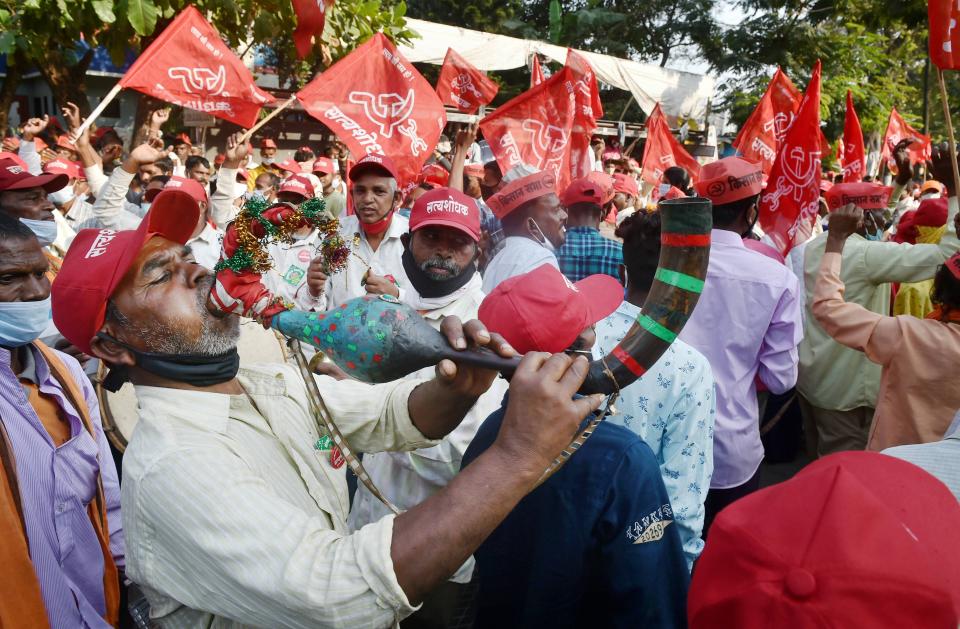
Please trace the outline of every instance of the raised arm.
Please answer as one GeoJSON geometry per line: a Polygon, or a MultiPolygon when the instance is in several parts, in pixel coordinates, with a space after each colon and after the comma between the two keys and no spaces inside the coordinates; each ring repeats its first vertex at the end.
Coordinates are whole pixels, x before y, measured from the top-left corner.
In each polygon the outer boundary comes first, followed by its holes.
{"type": "Polygon", "coordinates": [[[465,162],[471,146],[475,142],[478,127],[476,122],[458,131],[456,135],[456,144],[448,183],[448,187],[463,192],[463,175],[465,162]]]}
{"type": "Polygon", "coordinates": [[[101,158],[90,142],[90,133],[88,128],[78,135],[77,131],[84,121],[80,113],[79,107],[75,103],[68,102],[61,110],[67,122],[81,161],[90,189],[91,196],[99,197],[107,179],[103,171],[101,158]]]}
{"type": "Polygon", "coordinates": [[[237,212],[234,202],[246,191],[246,187],[236,183],[236,176],[239,169],[246,159],[251,147],[247,142],[240,142],[244,132],[237,132],[228,138],[226,147],[225,160],[219,172],[216,189],[210,198],[210,215],[216,226],[221,229],[225,229],[228,223],[236,216],[237,212]]]}
{"type": "Polygon", "coordinates": [[[863,217],[863,210],[851,204],[837,210],[831,216],[830,228],[824,255],[815,287],[812,309],[815,318],[833,339],[846,346],[863,352],[873,361],[880,364],[886,364],[897,352],[902,338],[900,328],[895,318],[873,312],[857,304],[844,302],[844,285],[840,277],[844,245],[848,237],[855,232],[863,217]]]}
{"type": "Polygon", "coordinates": [[[46,128],[49,122],[49,116],[45,114],[42,118],[31,118],[22,126],[22,135],[20,147],[18,153],[21,158],[26,163],[31,174],[38,175],[42,173],[42,167],[40,155],[36,148],[35,137],[43,132],[46,128]]]}

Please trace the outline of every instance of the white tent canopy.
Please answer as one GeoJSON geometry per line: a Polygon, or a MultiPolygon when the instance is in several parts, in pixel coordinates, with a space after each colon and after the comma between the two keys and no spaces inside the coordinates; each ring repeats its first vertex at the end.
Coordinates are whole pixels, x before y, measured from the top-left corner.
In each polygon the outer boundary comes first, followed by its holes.
{"type": "MultiPolygon", "coordinates": [[[[543,42],[487,33],[415,19],[407,18],[407,26],[421,36],[409,45],[400,45],[400,51],[410,62],[423,62],[438,65],[442,64],[448,48],[452,48],[478,68],[487,72],[524,67],[535,52],[561,64],[565,62],[568,49],[543,42]]],[[[580,50],[591,64],[599,80],[608,85],[630,92],[644,112],[649,114],[659,100],[666,114],[703,120],[714,93],[714,79],[710,76],[662,68],[657,66],[580,50]]]]}

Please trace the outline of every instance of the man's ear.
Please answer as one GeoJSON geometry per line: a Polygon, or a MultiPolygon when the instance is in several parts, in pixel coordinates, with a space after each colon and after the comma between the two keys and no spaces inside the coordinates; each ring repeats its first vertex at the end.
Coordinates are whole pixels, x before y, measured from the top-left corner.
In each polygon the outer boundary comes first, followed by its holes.
{"type": "Polygon", "coordinates": [[[393,201],[392,210],[397,211],[400,207],[402,203],[403,197],[403,193],[399,189],[395,192],[395,196],[393,201]]]}
{"type": "Polygon", "coordinates": [[[406,232],[401,234],[400,238],[403,245],[405,249],[409,249],[410,245],[410,232],[406,232]]]}
{"type": "MultiPolygon", "coordinates": [[[[91,349],[94,356],[102,360],[110,366],[134,366],[136,362],[132,352],[118,343],[101,337],[96,335],[90,342],[91,349]]],[[[116,338],[117,331],[115,326],[110,322],[106,322],[100,331],[111,337],[116,338]]]]}

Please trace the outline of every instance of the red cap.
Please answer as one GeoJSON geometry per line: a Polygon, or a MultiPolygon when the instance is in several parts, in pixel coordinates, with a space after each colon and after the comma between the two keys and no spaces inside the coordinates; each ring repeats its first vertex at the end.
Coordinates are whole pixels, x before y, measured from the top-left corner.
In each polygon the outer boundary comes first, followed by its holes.
{"type": "Polygon", "coordinates": [[[384,155],[378,154],[369,154],[357,161],[349,171],[349,180],[354,181],[363,174],[369,172],[375,172],[383,176],[391,177],[398,180],[397,170],[394,164],[390,158],[384,155]]]}
{"type": "Polygon", "coordinates": [[[684,198],[687,196],[683,191],[678,188],[674,186],[670,186],[666,193],[661,197],[664,200],[670,200],[684,198]]]}
{"type": "Polygon", "coordinates": [[[61,334],[85,353],[92,354],[90,342],[104,322],[107,301],[146,242],[153,236],[160,236],[180,244],[187,243],[197,225],[200,214],[199,206],[189,194],[178,190],[164,190],[155,200],[137,230],[124,231],[85,229],[78,233],[67,253],[51,291],[53,320],[61,334]]]}
{"type": "Polygon", "coordinates": [[[729,157],[708,164],[701,167],[700,176],[695,186],[697,194],[710,199],[714,205],[724,205],[753,196],[760,194],[762,190],[763,173],[760,165],[750,162],[738,157],[729,157]]]}
{"type": "Polygon", "coordinates": [[[960,504],[940,481],[910,463],[880,453],[860,451],[830,455],[810,464],[792,479],[744,497],[721,512],[710,529],[709,541],[695,569],[688,599],[688,615],[691,629],[726,627],[742,629],[820,627],[957,627],[960,604],[960,560],[955,543],[960,524],[960,504]]]}
{"type": "Polygon", "coordinates": [[[316,157],[312,167],[312,173],[331,174],[337,172],[332,159],[328,157],[316,157]]]}
{"type": "Polygon", "coordinates": [[[276,163],[276,167],[281,170],[294,174],[300,174],[303,170],[299,163],[292,159],[289,159],[277,164],[276,163]]]}
{"type": "Polygon", "coordinates": [[[936,227],[946,226],[948,213],[948,200],[943,197],[937,197],[935,198],[928,198],[921,201],[915,213],[913,224],[917,226],[936,227]]]}
{"type": "Polygon", "coordinates": [[[438,164],[433,163],[423,165],[419,179],[420,182],[429,184],[435,187],[445,187],[449,185],[449,181],[450,173],[444,168],[438,164]]]}
{"type": "Polygon", "coordinates": [[[56,146],[60,148],[66,149],[75,152],[79,152],[75,144],[71,142],[66,134],[61,134],[57,139],[56,146]]]}
{"type": "Polygon", "coordinates": [[[186,144],[189,146],[193,146],[190,138],[188,134],[183,131],[175,136],[175,145],[182,144],[186,144]]]}
{"type": "Polygon", "coordinates": [[[0,159],[0,191],[13,190],[18,190],[41,187],[48,193],[54,192],[63,188],[69,183],[67,175],[60,173],[48,173],[40,175],[31,175],[23,164],[13,159],[0,159]]]}
{"type": "Polygon", "coordinates": [[[214,159],[214,163],[216,166],[220,166],[224,163],[226,158],[225,155],[226,154],[218,153],[214,159]]]}
{"type": "Polygon", "coordinates": [[[636,180],[631,176],[620,173],[613,174],[614,184],[614,191],[638,197],[639,195],[639,188],[636,180]]]}
{"type": "Polygon", "coordinates": [[[498,285],[483,301],[479,309],[478,317],[491,332],[499,333],[521,354],[533,351],[558,353],[567,349],[585,329],[610,315],[623,302],[623,286],[611,276],[601,274],[589,276],[573,284],[552,265],[545,264],[528,273],[510,278],[498,285]]]}
{"type": "Polygon", "coordinates": [[[5,160],[12,160],[23,169],[28,172],[29,166],[15,153],[14,153],[4,151],[0,153],[0,161],[5,160]]]}
{"type": "Polygon", "coordinates": [[[315,191],[312,183],[305,175],[294,175],[284,180],[279,187],[278,192],[291,192],[302,196],[306,198],[311,198],[315,196],[315,191]]]}
{"type": "Polygon", "coordinates": [[[175,190],[181,190],[187,193],[198,203],[207,203],[208,199],[206,191],[203,185],[192,179],[175,176],[171,176],[162,189],[153,189],[147,190],[144,194],[144,201],[151,202],[163,191],[172,189],[175,190]]]}
{"type": "Polygon", "coordinates": [[[474,177],[482,179],[484,176],[484,168],[482,164],[468,164],[464,166],[464,174],[467,176],[474,177]]]}
{"type": "Polygon", "coordinates": [[[519,207],[540,197],[557,193],[555,176],[548,172],[538,172],[513,181],[506,185],[487,200],[487,205],[498,219],[503,218],[519,207]]]}
{"type": "Polygon", "coordinates": [[[588,179],[598,185],[599,185],[603,193],[603,196],[601,200],[601,205],[605,205],[612,200],[615,194],[614,186],[615,182],[614,177],[602,172],[591,172],[585,177],[588,179]]]}
{"type": "Polygon", "coordinates": [[[826,192],[825,196],[830,212],[851,203],[863,209],[886,209],[893,188],[881,184],[869,182],[858,182],[856,183],[842,183],[834,185],[826,192]]]}
{"type": "Polygon", "coordinates": [[[590,203],[598,206],[602,205],[604,194],[602,187],[595,181],[589,178],[585,177],[572,181],[560,197],[562,204],[566,207],[580,203],[590,203]]]}
{"type": "Polygon", "coordinates": [[[237,171],[237,179],[246,182],[249,180],[249,172],[245,169],[242,168],[237,171]]]}
{"type": "Polygon", "coordinates": [[[433,225],[448,227],[460,230],[468,235],[475,241],[480,242],[480,213],[476,201],[460,191],[445,187],[440,187],[422,194],[414,203],[409,218],[409,230],[412,232],[422,227],[433,225]]]}
{"type": "Polygon", "coordinates": [[[82,173],[82,169],[80,163],[67,160],[61,158],[57,158],[46,163],[43,168],[44,172],[52,174],[63,174],[72,179],[79,179],[82,173]]]}

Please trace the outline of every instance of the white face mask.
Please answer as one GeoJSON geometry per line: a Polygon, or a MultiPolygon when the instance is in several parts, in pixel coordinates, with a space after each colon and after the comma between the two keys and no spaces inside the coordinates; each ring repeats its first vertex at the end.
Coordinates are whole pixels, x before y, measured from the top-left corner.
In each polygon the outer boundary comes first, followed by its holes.
{"type": "Polygon", "coordinates": [[[532,225],[536,230],[537,234],[535,234],[536,239],[541,245],[552,253],[556,253],[556,247],[545,235],[535,220],[531,218],[528,221],[528,225],[532,224],[532,225]]]}
{"type": "Polygon", "coordinates": [[[266,165],[271,165],[275,163],[275,158],[273,157],[263,157],[262,159],[262,163],[266,165]]]}
{"type": "Polygon", "coordinates": [[[71,201],[75,196],[72,184],[61,189],[47,194],[48,200],[56,206],[61,207],[71,201]]]}
{"type": "Polygon", "coordinates": [[[50,245],[55,242],[58,236],[58,226],[56,222],[52,220],[48,221],[43,221],[21,218],[20,221],[32,230],[36,236],[41,246],[45,247],[50,245]]]}

